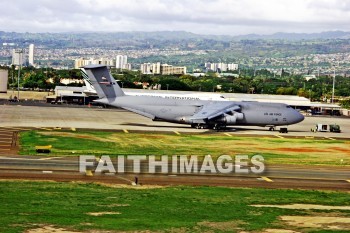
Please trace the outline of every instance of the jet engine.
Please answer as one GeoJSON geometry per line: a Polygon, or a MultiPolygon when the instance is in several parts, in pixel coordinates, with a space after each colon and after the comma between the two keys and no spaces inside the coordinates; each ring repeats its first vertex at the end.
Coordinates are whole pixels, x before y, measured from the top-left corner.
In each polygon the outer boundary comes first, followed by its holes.
{"type": "Polygon", "coordinates": [[[244,114],[242,113],[237,112],[233,112],[233,115],[224,114],[224,116],[223,116],[216,121],[221,122],[229,125],[231,124],[235,124],[237,120],[242,120],[244,118],[244,114]]]}

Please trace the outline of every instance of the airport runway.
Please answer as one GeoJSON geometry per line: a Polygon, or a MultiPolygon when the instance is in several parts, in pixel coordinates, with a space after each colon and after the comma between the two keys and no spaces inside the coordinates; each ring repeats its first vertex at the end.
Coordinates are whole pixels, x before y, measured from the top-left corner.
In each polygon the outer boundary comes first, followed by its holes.
{"type": "Polygon", "coordinates": [[[79,173],[79,165],[77,157],[57,157],[19,156],[9,156],[5,157],[0,157],[0,179],[48,180],[61,181],[70,181],[99,182],[113,184],[133,184],[136,175],[140,184],[147,185],[203,185],[218,186],[241,187],[287,188],[315,189],[350,191],[350,172],[348,168],[340,167],[292,166],[267,166],[266,172],[259,174],[240,174],[234,173],[222,175],[223,174],[176,174],[172,173],[166,174],[159,173],[153,174],[148,173],[147,165],[141,165],[141,174],[131,173],[132,169],[132,164],[127,164],[125,168],[126,173],[118,173],[96,174],[89,176],[85,174],[79,173]]]}
{"type": "MultiPolygon", "coordinates": [[[[75,128],[106,129],[123,130],[166,131],[189,132],[205,132],[209,130],[202,130],[194,129],[187,125],[182,125],[163,122],[155,122],[142,116],[120,109],[108,109],[81,107],[74,108],[61,106],[57,107],[47,106],[30,106],[8,105],[2,105],[0,108],[0,127],[23,127],[44,128],[46,127],[75,128]]],[[[288,126],[289,136],[308,137],[318,136],[319,137],[350,138],[350,118],[337,117],[314,116],[316,117],[306,117],[304,121],[295,125],[288,126]],[[341,125],[342,133],[332,133],[328,132],[324,133],[319,132],[315,133],[311,132],[316,123],[331,124],[336,123],[341,125]]],[[[279,135],[278,131],[272,132],[266,128],[258,127],[237,126],[228,128],[226,132],[234,134],[259,135],[279,135]]]]}

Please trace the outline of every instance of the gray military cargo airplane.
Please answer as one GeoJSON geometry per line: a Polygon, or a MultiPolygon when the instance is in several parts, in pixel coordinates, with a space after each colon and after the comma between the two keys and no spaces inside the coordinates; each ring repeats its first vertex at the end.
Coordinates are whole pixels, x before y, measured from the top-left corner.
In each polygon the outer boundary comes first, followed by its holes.
{"type": "Polygon", "coordinates": [[[96,102],[125,109],[149,118],[155,121],[163,121],[182,124],[189,124],[194,128],[204,128],[219,129],[224,128],[229,125],[244,126],[255,126],[270,127],[270,130],[274,130],[276,126],[284,126],[298,123],[304,120],[304,116],[286,104],[255,102],[246,102],[195,100],[188,100],[150,96],[129,96],[124,93],[110,73],[106,65],[89,65],[83,67],[88,75],[89,79],[96,90],[99,98],[96,102]]]}

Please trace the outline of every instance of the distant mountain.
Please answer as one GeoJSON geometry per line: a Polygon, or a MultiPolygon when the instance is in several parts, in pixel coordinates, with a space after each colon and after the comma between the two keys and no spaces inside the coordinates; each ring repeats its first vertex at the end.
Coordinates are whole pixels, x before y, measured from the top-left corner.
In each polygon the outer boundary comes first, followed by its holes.
{"type": "MultiPolygon", "coordinates": [[[[252,34],[239,36],[219,35],[201,35],[184,31],[166,31],[144,32],[139,31],[131,32],[77,32],[55,33],[28,33],[6,32],[0,31],[0,47],[4,44],[10,43],[22,48],[27,46],[32,43],[39,47],[50,48],[98,48],[121,49],[171,49],[176,48],[182,50],[216,50],[235,49],[245,51],[249,50],[256,51],[266,49],[266,40],[288,40],[292,42],[302,40],[319,40],[342,39],[350,39],[350,32],[338,31],[331,31],[319,33],[277,33],[270,35],[262,35],[252,34]]],[[[323,44],[319,44],[308,52],[326,53],[335,50],[330,47],[325,48],[323,44]]],[[[280,45],[274,44],[275,48],[280,45]]],[[[345,49],[342,45],[341,49],[345,49]]],[[[280,46],[289,47],[284,45],[280,46]]],[[[255,55],[255,53],[250,54],[255,55]]]]}
{"type": "Polygon", "coordinates": [[[290,40],[301,40],[324,39],[350,39],[350,32],[338,31],[330,31],[318,33],[286,33],[280,32],[269,35],[250,34],[237,36],[221,35],[202,35],[184,31],[163,31],[145,32],[141,31],[123,32],[78,32],[56,33],[28,33],[6,32],[0,31],[0,41],[22,40],[27,41],[36,40],[51,41],[55,39],[60,40],[74,39],[93,40],[101,40],[101,38],[108,40],[112,39],[119,40],[126,40],[147,41],[151,40],[156,41],[182,41],[187,40],[191,41],[198,40],[232,41],[233,40],[256,40],[260,39],[265,40],[277,39],[290,40]]]}
{"type": "Polygon", "coordinates": [[[247,39],[252,40],[262,39],[264,40],[269,39],[273,39],[294,40],[302,40],[323,39],[349,39],[350,37],[350,32],[338,31],[326,31],[328,32],[314,33],[287,33],[279,32],[274,34],[268,35],[249,34],[247,35],[237,36],[233,37],[233,39],[238,40],[245,40],[247,39]]]}

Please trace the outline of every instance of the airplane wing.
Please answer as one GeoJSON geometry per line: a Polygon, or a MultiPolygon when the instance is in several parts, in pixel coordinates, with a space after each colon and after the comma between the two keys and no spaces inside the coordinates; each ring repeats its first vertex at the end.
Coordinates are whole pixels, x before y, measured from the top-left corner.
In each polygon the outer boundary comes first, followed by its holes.
{"type": "Polygon", "coordinates": [[[240,106],[235,103],[229,102],[210,102],[209,104],[203,105],[202,109],[196,113],[190,118],[193,122],[197,123],[201,123],[207,121],[205,120],[210,120],[225,114],[240,110],[240,106]]]}
{"type": "Polygon", "coordinates": [[[140,115],[144,116],[153,120],[154,118],[155,120],[155,116],[151,114],[147,113],[146,112],[131,108],[127,107],[122,107],[125,109],[140,115]]]}

